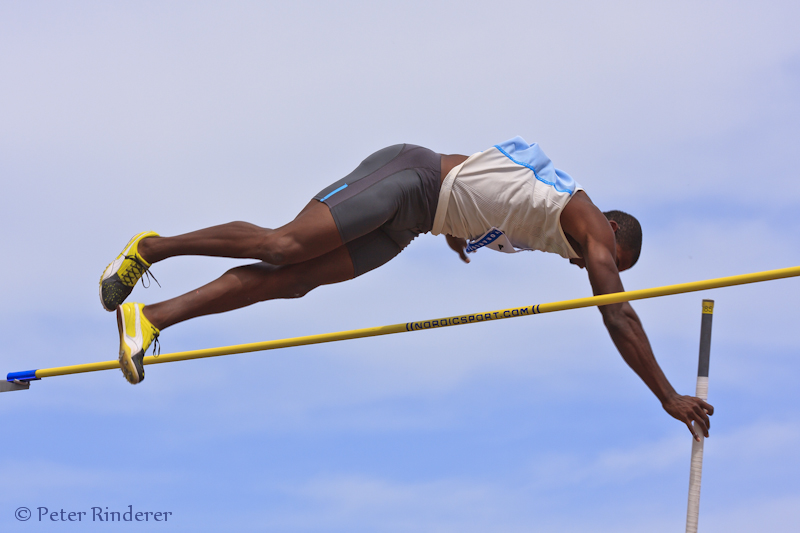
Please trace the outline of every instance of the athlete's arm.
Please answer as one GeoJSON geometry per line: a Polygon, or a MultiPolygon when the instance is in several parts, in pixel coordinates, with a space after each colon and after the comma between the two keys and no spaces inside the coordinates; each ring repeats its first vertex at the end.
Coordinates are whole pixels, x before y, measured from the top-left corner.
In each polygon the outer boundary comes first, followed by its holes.
{"type": "MultiPolygon", "coordinates": [[[[443,181],[453,168],[462,163],[468,158],[468,156],[457,154],[441,154],[440,167],[440,182],[443,181]]],[[[466,254],[465,249],[467,244],[465,239],[464,239],[445,234],[448,246],[458,254],[462,261],[469,264],[470,260],[466,254]]]]}
{"type": "Polygon", "coordinates": [[[467,243],[465,239],[460,238],[445,234],[446,240],[450,248],[454,250],[465,263],[469,263],[471,261],[467,256],[465,251],[467,243]]]}
{"type": "MultiPolygon", "coordinates": [[[[679,395],[671,385],[658,364],[638,316],[628,302],[599,306],[605,325],[615,345],[623,358],[661,402],[663,407],[671,416],[683,422],[692,430],[692,421],[707,438],[710,425],[709,415],[713,415],[713,407],[699,398],[679,395]]],[[[620,266],[624,269],[627,265],[620,265],[613,229],[602,213],[585,197],[572,199],[562,214],[561,222],[563,230],[579,244],[587,272],[595,295],[620,292],[624,290],[619,274],[620,266]]]]}

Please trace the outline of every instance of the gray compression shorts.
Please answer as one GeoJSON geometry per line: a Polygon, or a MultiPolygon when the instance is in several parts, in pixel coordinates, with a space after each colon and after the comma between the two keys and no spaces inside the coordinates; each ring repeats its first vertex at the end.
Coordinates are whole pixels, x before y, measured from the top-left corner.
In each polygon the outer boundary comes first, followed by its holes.
{"type": "Polygon", "coordinates": [[[435,214],[440,186],[440,155],[426,148],[408,144],[389,146],[367,157],[352,173],[321,191],[314,198],[328,205],[352,260],[356,277],[384,264],[398,254],[418,235],[430,231],[435,214]]]}

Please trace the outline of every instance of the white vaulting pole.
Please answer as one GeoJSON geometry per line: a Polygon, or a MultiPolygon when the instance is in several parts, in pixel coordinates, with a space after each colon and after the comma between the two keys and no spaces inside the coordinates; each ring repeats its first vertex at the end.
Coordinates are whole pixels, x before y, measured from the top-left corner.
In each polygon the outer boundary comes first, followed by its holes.
{"type": "MultiPolygon", "coordinates": [[[[697,533],[698,527],[699,510],[704,443],[704,435],[697,428],[695,432],[699,440],[693,439],[692,444],[689,489],[686,527],[686,533],[697,533]]],[[[696,392],[696,396],[704,400],[708,398],[708,383],[710,352],[711,330],[714,304],[714,300],[703,300],[699,359],[696,392]]]]}

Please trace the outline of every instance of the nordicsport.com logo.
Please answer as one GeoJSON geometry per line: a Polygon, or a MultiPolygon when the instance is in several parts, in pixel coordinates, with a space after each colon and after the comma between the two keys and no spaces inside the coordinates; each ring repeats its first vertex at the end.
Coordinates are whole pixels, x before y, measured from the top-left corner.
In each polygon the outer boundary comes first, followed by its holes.
{"type": "Polygon", "coordinates": [[[126,510],[109,510],[109,507],[91,507],[87,510],[67,510],[63,509],[53,510],[46,507],[36,507],[34,511],[26,507],[20,507],[15,510],[15,518],[19,521],[24,522],[34,519],[39,522],[166,522],[174,514],[169,511],[142,511],[134,510],[132,505],[128,505],[126,510]]]}

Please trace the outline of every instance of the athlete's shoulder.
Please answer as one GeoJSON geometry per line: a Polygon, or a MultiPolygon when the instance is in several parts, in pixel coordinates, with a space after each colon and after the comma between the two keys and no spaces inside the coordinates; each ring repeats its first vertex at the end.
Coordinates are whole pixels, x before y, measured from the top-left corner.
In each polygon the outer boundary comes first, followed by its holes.
{"type": "Polygon", "coordinates": [[[613,239],[613,232],[605,216],[599,208],[593,203],[588,195],[582,190],[578,190],[572,196],[562,211],[561,216],[561,225],[564,232],[580,242],[590,235],[601,240],[613,239]]]}

